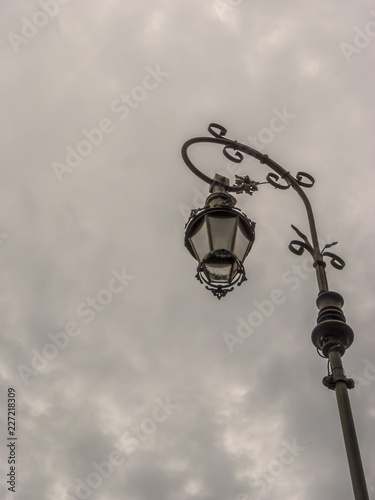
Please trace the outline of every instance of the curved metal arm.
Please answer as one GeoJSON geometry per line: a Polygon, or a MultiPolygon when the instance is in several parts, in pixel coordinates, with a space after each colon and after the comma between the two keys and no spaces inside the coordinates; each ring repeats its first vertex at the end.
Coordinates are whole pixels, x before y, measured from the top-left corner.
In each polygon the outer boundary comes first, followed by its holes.
{"type": "MultiPolygon", "coordinates": [[[[312,333],[312,341],[316,348],[322,352],[322,357],[329,358],[333,372],[323,379],[324,385],[335,390],[345,443],[355,499],[360,500],[368,500],[367,488],[347,390],[354,387],[353,381],[346,378],[342,365],[341,357],[353,341],[354,334],[351,328],[346,324],[346,319],[342,311],[343,299],[340,294],[328,290],[328,286],[323,257],[330,257],[332,266],[341,270],[345,264],[341,258],[325,250],[336,244],[336,242],[325,245],[320,251],[316,227],[312,209],[309,199],[302,188],[312,187],[314,183],[313,176],[300,171],[295,177],[267,156],[250,147],[232,140],[225,138],[227,132],[225,128],[217,124],[211,124],[208,129],[212,137],[200,137],[189,140],[182,146],[182,156],[186,164],[199,178],[212,185],[214,181],[204,174],[193,164],[188,156],[188,148],[197,143],[212,143],[224,145],[223,152],[227,159],[240,164],[244,157],[243,153],[255,158],[272,169],[266,178],[267,182],[276,188],[287,189],[291,186],[298,194],[302,200],[306,209],[312,242],[296,227],[292,226],[302,240],[292,240],[288,248],[294,253],[301,256],[306,249],[312,255],[320,293],[317,300],[317,305],[319,309],[318,322],[312,333]],[[278,182],[283,179],[283,183],[278,182]]],[[[243,177],[236,176],[236,186],[224,186],[227,191],[240,193],[245,192],[252,194],[260,183],[252,180],[247,176],[243,177]]]]}
{"type": "MultiPolygon", "coordinates": [[[[313,258],[320,292],[328,290],[328,284],[325,269],[326,264],[323,260],[323,256],[331,256],[334,263],[339,262],[343,268],[344,262],[334,254],[328,252],[322,253],[320,249],[314,216],[310,202],[302,187],[312,187],[314,183],[313,177],[305,172],[300,172],[294,177],[287,171],[267,155],[260,152],[248,146],[225,137],[227,130],[220,125],[213,123],[207,129],[213,137],[199,137],[188,140],[182,147],[182,156],[184,161],[191,171],[201,179],[212,186],[213,180],[202,172],[193,164],[188,155],[188,149],[193,145],[199,143],[209,143],[220,144],[224,146],[223,151],[224,156],[234,162],[238,163],[242,162],[244,153],[258,160],[274,171],[267,175],[267,182],[279,189],[287,189],[291,187],[296,191],[302,200],[306,209],[311,236],[311,244],[306,237],[293,226],[292,226],[302,238],[305,242],[299,242],[294,239],[289,247],[296,254],[301,255],[306,248],[309,251],[313,258]],[[285,184],[278,183],[281,178],[285,184]]],[[[237,181],[237,185],[229,186],[226,188],[228,192],[235,192],[240,193],[244,191],[244,185],[237,181]]]]}

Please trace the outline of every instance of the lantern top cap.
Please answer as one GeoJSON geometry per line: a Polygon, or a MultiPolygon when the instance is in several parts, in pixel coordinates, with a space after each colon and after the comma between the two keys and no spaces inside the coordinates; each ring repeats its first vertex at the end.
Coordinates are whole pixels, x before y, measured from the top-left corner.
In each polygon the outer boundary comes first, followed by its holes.
{"type": "Polygon", "coordinates": [[[205,207],[209,207],[213,208],[216,207],[222,207],[231,208],[235,206],[237,202],[236,198],[230,194],[229,194],[227,190],[229,186],[229,179],[219,174],[215,174],[210,189],[210,194],[207,198],[205,203],[205,207]]]}
{"type": "Polygon", "coordinates": [[[208,196],[205,202],[205,207],[215,208],[213,207],[222,208],[232,208],[236,205],[237,201],[236,198],[228,193],[222,192],[214,192],[208,196]]]}
{"type": "Polygon", "coordinates": [[[229,179],[226,177],[219,174],[215,174],[211,185],[210,190],[211,193],[218,192],[227,192],[229,185],[230,187],[229,179]]]}

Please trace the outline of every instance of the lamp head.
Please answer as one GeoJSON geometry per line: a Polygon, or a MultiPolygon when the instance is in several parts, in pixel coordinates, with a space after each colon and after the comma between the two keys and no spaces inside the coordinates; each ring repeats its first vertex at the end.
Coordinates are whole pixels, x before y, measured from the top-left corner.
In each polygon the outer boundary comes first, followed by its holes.
{"type": "Polygon", "coordinates": [[[236,199],[225,191],[225,177],[216,175],[212,189],[214,192],[208,196],[204,207],[193,211],[186,225],[185,240],[185,245],[194,258],[198,261],[197,278],[219,299],[233,289],[233,285],[242,283],[246,278],[243,263],[251,248],[255,237],[255,224],[242,211],[235,207],[236,199]]]}

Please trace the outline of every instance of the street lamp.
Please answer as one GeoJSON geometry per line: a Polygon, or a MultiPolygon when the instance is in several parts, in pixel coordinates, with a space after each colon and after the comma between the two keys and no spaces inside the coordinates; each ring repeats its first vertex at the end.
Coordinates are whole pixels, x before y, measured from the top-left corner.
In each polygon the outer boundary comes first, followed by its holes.
{"type": "Polygon", "coordinates": [[[269,184],[276,188],[285,190],[291,187],[296,191],[302,200],[306,209],[311,237],[311,243],[306,235],[292,225],[300,239],[291,241],[289,248],[295,255],[302,255],[306,249],[311,255],[316,273],[319,292],[316,303],[319,310],[317,324],[312,332],[311,339],[320,356],[328,358],[330,369],[322,381],[325,386],[335,391],[354,493],[355,500],[369,500],[368,493],[347,389],[354,388],[354,381],[346,377],[341,358],[352,343],[354,338],[353,330],[346,322],[342,309],[344,301],[340,294],[329,290],[325,269],[326,265],[324,258],[328,257],[332,266],[341,270],[345,265],[344,261],[334,253],[326,250],[338,242],[328,244],[320,249],[312,208],[303,188],[311,188],[315,182],[312,176],[304,172],[298,172],[295,177],[266,155],[250,147],[227,138],[227,130],[220,125],[213,123],[208,128],[211,136],[190,139],[182,147],[183,160],[193,173],[211,186],[209,195],[203,208],[193,210],[186,225],[185,246],[198,262],[196,278],[219,299],[234,289],[235,284],[240,285],[247,279],[243,263],[253,244],[255,236],[255,224],[245,214],[235,207],[236,200],[230,193],[247,193],[251,195],[258,190],[259,184],[269,184]],[[236,176],[235,185],[230,185],[227,178],[217,174],[212,179],[199,170],[188,157],[188,148],[197,143],[212,143],[224,146],[223,153],[226,158],[236,163],[241,163],[244,153],[260,161],[271,169],[264,182],[257,182],[246,176],[236,176]]]}
{"type": "Polygon", "coordinates": [[[246,278],[243,262],[250,250],[254,240],[254,231],[255,225],[245,214],[235,207],[236,199],[225,191],[229,185],[228,179],[216,174],[211,188],[212,194],[207,198],[204,209],[192,210],[192,214],[187,224],[185,238],[185,245],[189,251],[198,262],[197,277],[201,282],[206,284],[206,288],[212,291],[219,299],[233,289],[234,284],[241,284],[246,278]]]}

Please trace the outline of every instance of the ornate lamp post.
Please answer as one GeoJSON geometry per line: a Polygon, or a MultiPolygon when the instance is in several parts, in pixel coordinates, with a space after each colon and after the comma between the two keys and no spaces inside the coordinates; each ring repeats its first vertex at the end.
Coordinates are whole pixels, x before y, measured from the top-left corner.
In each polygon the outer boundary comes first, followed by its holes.
{"type": "Polygon", "coordinates": [[[318,314],[317,325],[313,330],[311,337],[319,355],[329,360],[330,371],[323,379],[323,385],[335,391],[346,450],[355,500],[369,500],[349,398],[348,389],[354,388],[354,381],[346,377],[341,358],[353,342],[354,334],[350,326],[346,322],[342,309],[344,301],[340,294],[329,290],[325,269],[326,265],[323,257],[328,257],[332,266],[341,270],[346,265],[340,257],[326,250],[337,243],[329,244],[320,249],[315,222],[310,202],[303,189],[312,187],[315,181],[312,176],[304,172],[298,172],[295,177],[266,155],[250,147],[227,138],[225,127],[212,123],[208,128],[211,136],[190,139],[182,147],[183,160],[193,173],[211,186],[211,194],[207,199],[204,208],[193,210],[186,225],[185,246],[198,262],[196,278],[219,299],[234,289],[235,284],[240,285],[247,279],[243,263],[251,248],[255,237],[255,224],[235,206],[236,200],[230,193],[247,193],[251,195],[258,190],[258,185],[267,183],[279,189],[293,188],[301,198],[306,209],[312,242],[296,227],[292,226],[301,239],[291,241],[288,248],[295,254],[302,255],[306,249],[311,254],[317,278],[319,293],[317,299],[318,314]],[[236,176],[235,185],[229,185],[229,179],[216,174],[213,180],[204,174],[193,164],[188,155],[189,147],[198,143],[212,143],[224,146],[223,153],[226,158],[238,164],[244,159],[243,153],[255,158],[272,170],[263,182],[254,181],[247,176],[236,176]]]}
{"type": "Polygon", "coordinates": [[[243,262],[250,250],[254,240],[254,232],[255,224],[247,218],[245,214],[235,207],[236,199],[225,191],[229,186],[228,179],[216,174],[212,187],[213,193],[208,197],[204,208],[193,211],[186,228],[185,244],[189,251],[198,261],[197,277],[201,282],[206,284],[206,288],[212,291],[219,299],[229,291],[234,290],[232,285],[236,284],[240,285],[246,278],[243,262]]]}

